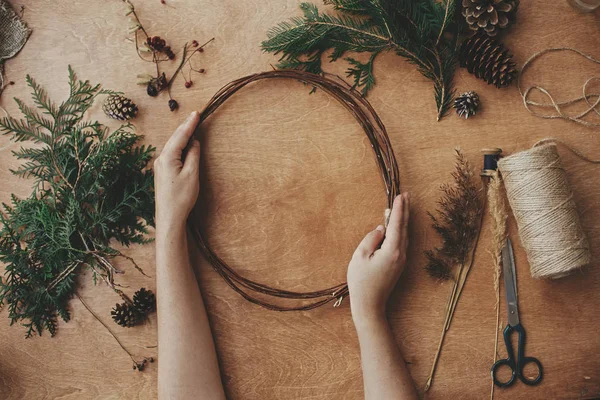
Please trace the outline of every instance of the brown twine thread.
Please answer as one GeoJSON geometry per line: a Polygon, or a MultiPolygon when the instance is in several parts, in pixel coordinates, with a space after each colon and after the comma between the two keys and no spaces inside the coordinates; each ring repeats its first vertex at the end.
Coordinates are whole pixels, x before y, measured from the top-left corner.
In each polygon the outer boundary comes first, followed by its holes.
{"type": "Polygon", "coordinates": [[[524,90],[521,88],[521,80],[527,68],[532,64],[534,60],[544,55],[552,52],[569,51],[580,55],[593,63],[600,64],[599,60],[577,49],[566,47],[559,48],[549,48],[533,54],[523,65],[519,73],[517,81],[518,89],[524,104],[529,113],[537,117],[548,119],[565,119],[589,127],[600,127],[600,123],[596,122],[591,122],[581,119],[593,111],[600,117],[600,93],[587,93],[589,85],[595,81],[600,81],[600,77],[598,76],[587,79],[582,88],[582,96],[576,98],[561,102],[556,101],[549,91],[538,85],[533,85],[524,90]],[[576,115],[569,115],[563,111],[562,107],[581,102],[585,101],[589,107],[586,110],[576,115]],[[550,103],[540,103],[527,99],[533,90],[537,90],[544,94],[549,99],[550,103]],[[554,108],[556,114],[547,115],[536,112],[529,106],[534,106],[544,108],[554,108]],[[597,98],[593,103],[590,100],[597,98]]]}
{"type": "Polygon", "coordinates": [[[582,228],[573,198],[573,194],[558,153],[556,143],[561,143],[580,158],[591,163],[600,163],[600,160],[593,160],[561,141],[554,139],[543,139],[534,145],[532,149],[520,152],[500,160],[498,166],[503,178],[508,199],[517,223],[520,239],[528,257],[532,278],[559,278],[567,275],[574,270],[582,267],[589,263],[591,258],[588,240],[582,228]]]}
{"type": "MultiPolygon", "coordinates": [[[[329,77],[293,70],[275,70],[246,76],[231,82],[223,87],[211,98],[200,115],[200,124],[212,114],[232,95],[250,83],[265,79],[277,78],[293,79],[323,90],[332,96],[344,106],[354,117],[363,129],[371,144],[387,192],[388,208],[392,207],[394,198],[400,193],[398,165],[384,125],[368,101],[339,77],[335,80],[329,77]]],[[[348,287],[346,282],[325,289],[309,292],[298,292],[285,290],[254,281],[239,274],[213,252],[199,224],[200,216],[197,206],[188,219],[188,225],[199,249],[213,268],[231,288],[247,300],[270,310],[281,311],[310,310],[333,301],[336,308],[348,294],[348,287]],[[312,302],[298,306],[283,306],[262,299],[266,297],[299,300],[312,300],[312,302]]]]}

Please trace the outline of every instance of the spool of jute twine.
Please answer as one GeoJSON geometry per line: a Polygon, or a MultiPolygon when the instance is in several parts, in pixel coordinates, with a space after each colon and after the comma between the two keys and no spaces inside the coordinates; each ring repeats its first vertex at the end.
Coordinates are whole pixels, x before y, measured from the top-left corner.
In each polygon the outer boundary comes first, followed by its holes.
{"type": "MultiPolygon", "coordinates": [[[[589,263],[591,258],[588,240],[583,230],[573,197],[572,191],[555,144],[544,140],[528,150],[520,152],[502,159],[497,163],[503,178],[508,199],[517,223],[521,242],[527,254],[532,278],[559,278],[565,276],[589,263]]],[[[567,146],[573,152],[587,161],[594,162],[576,151],[567,146]]]]}

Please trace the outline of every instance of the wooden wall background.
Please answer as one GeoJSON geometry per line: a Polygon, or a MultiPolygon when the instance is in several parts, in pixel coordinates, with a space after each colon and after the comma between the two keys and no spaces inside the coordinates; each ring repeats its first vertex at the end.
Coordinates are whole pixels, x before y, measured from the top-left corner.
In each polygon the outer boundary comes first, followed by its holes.
{"type": "MultiPolygon", "coordinates": [[[[300,83],[287,82],[261,82],[237,94],[208,121],[204,129],[202,195],[209,238],[219,254],[241,273],[277,286],[298,290],[322,287],[344,280],[348,259],[363,234],[380,222],[386,199],[366,137],[344,109],[321,91],[311,96],[300,83]]],[[[127,22],[122,1],[35,1],[12,2],[26,7],[24,17],[34,32],[22,52],[6,64],[7,79],[17,82],[4,91],[0,104],[12,116],[19,113],[11,97],[29,98],[24,76],[31,73],[57,100],[67,96],[67,64],[72,65],[80,77],[126,93],[138,103],[141,112],[134,125],[160,150],[175,127],[191,110],[200,109],[218,88],[235,78],[270,68],[277,58],[258,49],[268,27],[299,13],[299,1],[173,0],[133,1],[148,31],[166,38],[177,50],[186,40],[215,38],[202,55],[203,76],[196,76],[190,90],[179,79],[172,90],[182,109],[169,113],[165,95],[150,99],[136,82],[136,74],[152,71],[153,66],[139,61],[132,44],[126,41],[127,22]]],[[[499,146],[508,154],[524,149],[544,137],[558,137],[595,156],[600,150],[599,131],[569,123],[536,119],[525,111],[515,86],[499,91],[461,70],[456,75],[458,91],[475,90],[481,95],[481,113],[467,122],[452,115],[436,123],[431,85],[412,66],[391,54],[380,56],[375,64],[377,84],[369,98],[388,129],[400,165],[402,187],[413,194],[410,254],[407,269],[390,302],[389,317],[416,384],[422,391],[437,345],[450,284],[435,282],[424,273],[422,251],[438,243],[425,214],[435,206],[439,184],[450,180],[454,147],[461,146],[478,169],[481,162],[480,148],[499,146]]],[[[339,308],[326,307],[309,312],[275,313],[253,306],[229,289],[195,251],[193,255],[213,328],[228,396],[233,399],[358,399],[363,397],[359,351],[347,301],[339,308]]],[[[77,300],[72,301],[72,322],[61,324],[55,339],[46,336],[25,340],[23,328],[10,326],[4,310],[0,322],[0,399],[144,399],[156,397],[156,363],[142,373],[134,372],[126,355],[77,300]]],[[[516,240],[521,319],[528,332],[527,352],[541,360],[546,370],[543,384],[532,388],[519,383],[506,390],[496,390],[496,398],[565,399],[600,397],[600,264],[596,261],[583,271],[557,281],[533,281],[529,275],[526,257],[516,240]]],[[[435,382],[427,397],[478,399],[489,396],[495,317],[491,262],[486,250],[490,236],[485,229],[477,257],[446,341],[435,382]]],[[[581,15],[570,8],[565,0],[521,1],[517,24],[505,39],[520,66],[532,53],[547,47],[571,46],[600,57],[599,14],[581,15]]],[[[598,166],[587,165],[561,150],[595,258],[600,254],[600,231],[598,166]]],[[[539,81],[563,98],[579,95],[584,80],[600,71],[599,67],[570,55],[556,53],[531,69],[526,82],[539,81]]],[[[30,192],[30,182],[13,177],[7,170],[17,165],[10,152],[18,146],[0,136],[0,200],[7,201],[11,192],[23,196],[30,192]]],[[[156,355],[156,324],[153,318],[150,324],[130,329],[114,326],[126,346],[137,355],[156,355]]],[[[94,287],[87,278],[81,279],[82,295],[106,321],[118,297],[103,285],[94,287]]],[[[151,244],[126,250],[152,275],[154,271],[154,248],[151,244]]],[[[128,268],[121,282],[131,286],[130,292],[141,286],[155,288],[155,282],[128,268]]],[[[114,127],[96,105],[91,115],[114,127]]],[[[328,71],[343,74],[344,64],[327,66],[328,71]]]]}

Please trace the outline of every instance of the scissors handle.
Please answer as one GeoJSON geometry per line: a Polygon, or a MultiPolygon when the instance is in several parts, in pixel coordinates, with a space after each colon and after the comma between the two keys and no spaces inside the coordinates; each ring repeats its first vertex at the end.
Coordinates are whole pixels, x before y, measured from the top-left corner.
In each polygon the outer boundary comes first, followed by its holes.
{"type": "Polygon", "coordinates": [[[520,323],[514,326],[507,325],[503,333],[505,345],[507,350],[507,358],[498,360],[491,368],[491,373],[494,384],[500,387],[507,387],[512,385],[517,377],[524,383],[528,385],[536,385],[542,380],[543,374],[543,369],[539,360],[533,357],[525,357],[524,353],[524,349],[526,334],[524,329],[520,323]],[[499,368],[504,365],[508,366],[512,371],[511,378],[507,381],[503,382],[498,379],[496,375],[499,368]],[[523,375],[524,366],[532,362],[537,366],[538,374],[534,379],[529,379],[523,375]],[[514,331],[518,332],[518,342],[517,359],[515,357],[512,345],[511,333],[514,331]]]}

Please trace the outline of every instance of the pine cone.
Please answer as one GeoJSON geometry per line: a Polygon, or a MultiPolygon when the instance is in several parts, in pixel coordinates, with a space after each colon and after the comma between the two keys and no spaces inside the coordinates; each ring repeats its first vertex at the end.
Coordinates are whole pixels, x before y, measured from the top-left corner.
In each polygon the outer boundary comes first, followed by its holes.
{"type": "Polygon", "coordinates": [[[103,105],[103,109],[106,115],[112,118],[123,121],[128,120],[135,117],[138,111],[137,106],[129,99],[121,95],[113,94],[108,96],[103,105]]]}
{"type": "Polygon", "coordinates": [[[142,316],[138,310],[133,306],[126,303],[116,304],[116,306],[111,310],[111,315],[114,321],[119,325],[125,327],[131,327],[137,324],[141,320],[142,316]]]}
{"type": "Polygon", "coordinates": [[[459,60],[461,67],[466,67],[468,71],[489,84],[494,84],[497,88],[509,86],[517,74],[516,65],[512,60],[512,56],[504,46],[493,39],[482,33],[464,41],[459,52],[459,60]]]}
{"type": "Polygon", "coordinates": [[[156,298],[153,292],[144,288],[140,288],[133,296],[133,303],[135,307],[139,312],[143,314],[147,314],[155,311],[156,307],[156,298]]]}
{"type": "Polygon", "coordinates": [[[467,119],[471,116],[476,114],[476,112],[479,106],[479,97],[475,91],[471,91],[460,94],[455,100],[454,103],[454,107],[459,117],[463,117],[467,119]]]}
{"type": "Polygon", "coordinates": [[[462,0],[462,13],[470,29],[475,31],[482,30],[489,36],[495,36],[500,30],[505,28],[514,22],[519,4],[519,0],[462,0]]]}

